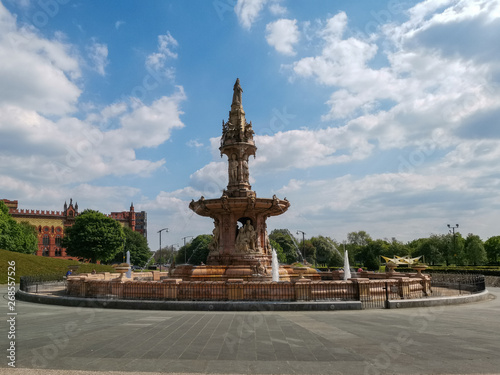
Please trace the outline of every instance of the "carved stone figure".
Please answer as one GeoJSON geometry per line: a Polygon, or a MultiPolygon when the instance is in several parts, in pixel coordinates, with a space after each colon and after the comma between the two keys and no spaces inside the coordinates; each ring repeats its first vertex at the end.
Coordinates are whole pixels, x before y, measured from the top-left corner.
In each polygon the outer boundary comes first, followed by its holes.
{"type": "Polygon", "coordinates": [[[241,164],[242,174],[242,179],[243,181],[248,182],[249,178],[249,172],[248,165],[248,161],[244,160],[243,160],[241,164]]]}
{"type": "Polygon", "coordinates": [[[256,274],[262,276],[267,274],[267,270],[266,267],[261,264],[260,259],[255,266],[254,265],[253,269],[255,273],[256,274]]]}
{"type": "Polygon", "coordinates": [[[209,243],[209,248],[211,252],[214,252],[218,251],[219,245],[219,236],[220,232],[218,222],[216,221],[214,221],[214,228],[212,232],[213,236],[213,238],[210,244],[209,243]]]}
{"type": "Polygon", "coordinates": [[[238,179],[238,165],[237,156],[236,154],[232,154],[231,157],[231,159],[228,164],[229,164],[229,171],[230,183],[237,183],[238,179]]]}
{"type": "Polygon", "coordinates": [[[233,88],[233,104],[236,103],[242,104],[242,93],[243,91],[240,85],[240,82],[238,77],[233,88]]]}
{"type": "Polygon", "coordinates": [[[248,252],[256,250],[256,232],[249,219],[246,223],[239,231],[236,240],[235,246],[238,251],[243,252],[248,252]]]}
{"type": "Polygon", "coordinates": [[[229,211],[230,211],[230,207],[228,201],[227,191],[225,189],[221,198],[221,204],[224,210],[229,211]]]}

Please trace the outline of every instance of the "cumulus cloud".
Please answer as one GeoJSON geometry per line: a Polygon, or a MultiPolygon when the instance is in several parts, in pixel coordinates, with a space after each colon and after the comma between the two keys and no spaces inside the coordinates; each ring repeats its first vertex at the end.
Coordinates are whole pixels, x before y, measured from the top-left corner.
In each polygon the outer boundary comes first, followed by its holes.
{"type": "Polygon", "coordinates": [[[235,5],[234,10],[237,16],[239,22],[244,29],[250,30],[254,22],[256,22],[260,15],[267,5],[270,13],[274,15],[283,15],[287,13],[287,8],[281,5],[281,0],[238,0],[235,5]]]}
{"type": "Polygon", "coordinates": [[[285,15],[287,12],[287,8],[278,3],[271,3],[269,7],[269,11],[274,15],[285,15]]]}
{"type": "Polygon", "coordinates": [[[158,47],[157,51],[147,56],[146,62],[146,66],[156,71],[161,73],[169,78],[173,78],[174,74],[174,70],[173,67],[167,67],[166,62],[170,59],[176,59],[178,55],[173,50],[178,47],[178,43],[176,39],[172,37],[169,31],[167,34],[158,36],[158,47]]]}
{"type": "MultiPolygon", "coordinates": [[[[481,23],[482,27],[470,27],[468,33],[479,37],[488,28],[487,34],[495,33],[498,24],[492,19],[498,6],[491,3],[478,7],[467,1],[434,2],[430,1],[417,5],[409,11],[410,19],[403,24],[390,23],[383,26],[379,38],[386,43],[383,51],[374,40],[365,40],[360,36],[345,36],[349,30],[347,14],[341,12],[327,20],[323,28],[318,34],[323,46],[320,55],[301,58],[291,66],[296,77],[315,78],[318,83],[335,88],[327,102],[329,110],[322,120],[347,119],[346,131],[376,142],[381,148],[404,147],[429,137],[435,129],[439,128],[451,133],[462,127],[462,123],[475,113],[495,111],[498,107],[498,92],[495,82],[488,81],[497,69],[498,63],[492,57],[487,63],[475,64],[475,56],[468,58],[465,53],[450,53],[445,49],[454,44],[455,38],[447,37],[446,44],[438,48],[437,38],[432,42],[426,42],[421,33],[439,34],[440,25],[459,30],[470,25],[471,20],[481,23]],[[377,54],[385,54],[389,64],[376,69],[369,66],[377,54]]],[[[461,40],[455,44],[468,45],[461,40]]]]}
{"type": "Polygon", "coordinates": [[[222,192],[226,187],[228,182],[228,169],[227,162],[220,161],[222,162],[211,162],[195,172],[190,177],[190,185],[198,190],[206,197],[220,196],[222,192]]]}
{"type": "Polygon", "coordinates": [[[273,46],[277,51],[283,54],[288,55],[295,55],[294,46],[299,40],[300,35],[297,24],[297,20],[281,19],[268,24],[266,27],[266,39],[269,45],[273,46]]]}
{"type": "Polygon", "coordinates": [[[105,68],[108,63],[108,50],[107,45],[99,43],[94,40],[87,48],[88,57],[91,63],[91,68],[103,77],[105,74],[105,68]]]}
{"type": "Polygon", "coordinates": [[[241,25],[246,29],[250,29],[253,23],[256,19],[261,11],[268,0],[238,0],[235,6],[234,10],[236,14],[241,25]]]}
{"type": "Polygon", "coordinates": [[[60,115],[73,112],[81,91],[76,82],[81,74],[77,56],[72,55],[69,46],[58,40],[43,39],[27,28],[18,28],[14,18],[0,2],[0,55],[0,86],[4,88],[0,93],[0,104],[16,105],[48,115],[60,115]]]}

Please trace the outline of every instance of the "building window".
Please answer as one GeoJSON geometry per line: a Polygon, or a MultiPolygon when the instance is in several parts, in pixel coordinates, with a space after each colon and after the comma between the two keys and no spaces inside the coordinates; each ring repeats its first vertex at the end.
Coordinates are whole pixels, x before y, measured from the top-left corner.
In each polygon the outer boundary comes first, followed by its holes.
{"type": "Polygon", "coordinates": [[[49,253],[47,248],[44,248],[42,254],[42,256],[49,256],[49,253]]]}
{"type": "Polygon", "coordinates": [[[59,235],[57,235],[55,239],[55,245],[59,247],[61,246],[61,236],[59,235]]]}
{"type": "Polygon", "coordinates": [[[62,254],[62,250],[60,248],[56,248],[55,252],[55,256],[61,256],[62,254]]]}
{"type": "Polygon", "coordinates": [[[43,240],[43,244],[44,246],[48,246],[49,244],[49,237],[48,235],[44,235],[43,240]]]}

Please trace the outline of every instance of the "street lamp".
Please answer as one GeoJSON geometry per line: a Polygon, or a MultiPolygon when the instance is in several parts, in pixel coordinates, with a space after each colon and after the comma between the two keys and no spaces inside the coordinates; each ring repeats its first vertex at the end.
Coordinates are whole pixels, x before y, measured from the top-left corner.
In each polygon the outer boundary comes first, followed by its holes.
{"type": "Polygon", "coordinates": [[[305,263],[305,239],[304,241],[305,232],[301,231],[302,230],[297,230],[297,235],[299,235],[299,233],[302,233],[303,240],[302,241],[302,259],[305,263]]]}
{"type": "Polygon", "coordinates": [[[186,239],[189,238],[194,238],[194,236],[186,236],[182,238],[184,242],[184,246],[185,260],[185,265],[187,262],[187,249],[185,248],[186,244],[186,239]]]}
{"type": "MultiPolygon", "coordinates": [[[[456,250],[455,233],[455,229],[459,227],[459,224],[455,224],[455,226],[451,226],[450,224],[447,224],[447,227],[450,228],[450,231],[448,232],[452,233],[453,237],[453,248],[454,254],[456,254],[456,250]]],[[[448,256],[446,258],[446,263],[447,267],[449,265],[448,256]]]]}
{"type": "MultiPolygon", "coordinates": [[[[160,249],[159,247],[160,257],[160,261],[161,259],[162,254],[161,249],[162,249],[161,246],[161,232],[164,231],[168,232],[169,231],[168,228],[163,228],[158,231],[159,235],[159,243],[160,249]]],[[[161,271],[161,261],[160,263],[160,273],[161,271]]]]}

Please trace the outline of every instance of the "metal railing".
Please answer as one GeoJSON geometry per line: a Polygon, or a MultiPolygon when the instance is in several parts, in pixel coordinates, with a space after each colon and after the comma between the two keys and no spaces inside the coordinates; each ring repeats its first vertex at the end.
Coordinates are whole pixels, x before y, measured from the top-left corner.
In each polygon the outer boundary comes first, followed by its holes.
{"type": "Polygon", "coordinates": [[[65,290],[66,286],[66,277],[59,274],[46,274],[48,275],[25,276],[20,276],[20,290],[31,293],[37,293],[50,292],[61,291],[65,290]]]}
{"type": "Polygon", "coordinates": [[[432,273],[431,277],[432,277],[431,285],[434,289],[443,288],[448,290],[452,290],[457,291],[459,295],[464,294],[472,294],[481,292],[486,290],[485,281],[485,275],[469,274],[459,274],[437,273],[432,273]]]}

